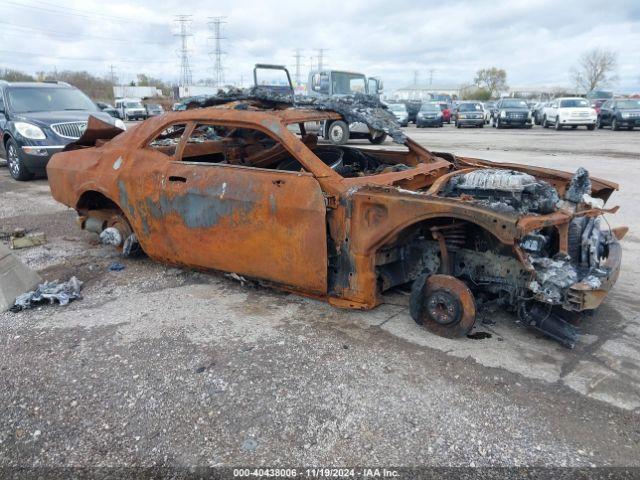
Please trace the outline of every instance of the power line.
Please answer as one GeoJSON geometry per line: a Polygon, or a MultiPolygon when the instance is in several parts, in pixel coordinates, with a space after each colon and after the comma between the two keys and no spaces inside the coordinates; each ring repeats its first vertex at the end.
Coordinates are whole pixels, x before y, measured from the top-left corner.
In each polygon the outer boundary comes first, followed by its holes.
{"type": "Polygon", "coordinates": [[[144,59],[128,59],[130,60],[108,59],[88,58],[74,57],[56,56],[46,53],[24,52],[9,50],[0,50],[0,53],[12,54],[14,56],[28,56],[44,58],[51,60],[60,60],[83,61],[125,63],[143,63],[166,64],[172,62],[166,61],[160,61],[144,59]]]}
{"type": "Polygon", "coordinates": [[[46,29],[38,27],[32,27],[0,21],[1,24],[6,26],[3,28],[13,28],[36,32],[37,34],[59,36],[66,38],[83,39],[88,39],[105,40],[130,43],[133,42],[140,44],[150,44],[162,46],[166,46],[166,43],[158,42],[151,42],[138,39],[124,38],[104,37],[100,36],[80,35],[68,32],[64,32],[56,30],[46,29]]]}
{"type": "Polygon", "coordinates": [[[177,15],[174,20],[179,24],[180,32],[174,35],[181,37],[181,47],[179,54],[181,61],[179,81],[180,86],[192,85],[192,75],[189,63],[189,51],[187,47],[187,38],[193,35],[189,31],[192,22],[191,19],[192,15],[177,15]]]}
{"type": "Polygon", "coordinates": [[[37,4],[47,5],[54,8],[48,8],[37,5],[31,5],[5,0],[2,3],[24,8],[37,10],[40,12],[47,12],[64,16],[71,16],[85,18],[98,18],[104,20],[114,20],[122,22],[137,23],[137,24],[150,22],[144,22],[137,18],[136,19],[100,14],[53,4],[37,0],[30,0],[37,4]],[[75,12],[82,12],[80,13],[72,13],[75,12]]]}
{"type": "Polygon", "coordinates": [[[210,53],[214,58],[214,86],[221,87],[224,85],[224,70],[222,62],[222,56],[225,52],[222,51],[221,45],[221,41],[227,38],[221,35],[221,25],[228,22],[223,21],[225,17],[209,17],[211,21],[207,24],[214,34],[208,38],[214,41],[214,50],[210,53]]]}

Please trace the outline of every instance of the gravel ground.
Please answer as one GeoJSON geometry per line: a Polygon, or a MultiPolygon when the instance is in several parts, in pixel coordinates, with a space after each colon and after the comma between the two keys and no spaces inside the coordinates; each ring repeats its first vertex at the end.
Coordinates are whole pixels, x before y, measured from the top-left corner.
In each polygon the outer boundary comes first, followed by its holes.
{"type": "Polygon", "coordinates": [[[45,279],[66,279],[74,274],[84,282],[83,299],[64,307],[43,307],[28,312],[0,314],[0,467],[37,466],[168,466],[175,467],[261,465],[530,466],[640,466],[640,322],[638,318],[638,198],[634,185],[640,181],[640,132],[458,130],[448,126],[442,129],[408,130],[424,145],[435,150],[574,170],[583,164],[595,174],[620,182],[623,188],[611,201],[623,206],[611,223],[630,225],[631,231],[624,244],[626,266],[610,298],[593,317],[585,319],[583,342],[571,352],[516,325],[510,315],[499,313],[477,328],[492,335],[485,340],[448,340],[433,336],[414,325],[406,311],[406,296],[396,291],[383,306],[368,312],[342,311],[321,302],[234,281],[221,274],[185,271],[141,259],[120,259],[115,251],[97,244],[94,236],[77,230],[74,213],[50,199],[46,182],[13,183],[5,167],[0,169],[0,233],[19,227],[46,232],[48,244],[16,252],[45,279]],[[114,260],[127,266],[122,272],[108,271],[114,260]]]}

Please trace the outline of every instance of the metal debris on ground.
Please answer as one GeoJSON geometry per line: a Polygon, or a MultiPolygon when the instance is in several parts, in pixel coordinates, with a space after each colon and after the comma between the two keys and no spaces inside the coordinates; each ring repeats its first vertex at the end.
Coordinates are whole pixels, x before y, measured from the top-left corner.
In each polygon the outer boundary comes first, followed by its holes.
{"type": "Polygon", "coordinates": [[[113,262],[109,267],[109,271],[121,271],[125,269],[126,268],[124,264],[117,262],[113,262]]]}
{"type": "Polygon", "coordinates": [[[83,283],[74,276],[67,282],[51,281],[46,281],[42,283],[34,290],[23,294],[17,297],[14,304],[10,309],[12,312],[16,312],[44,304],[53,304],[56,302],[63,306],[68,304],[73,300],[81,298],[81,290],[83,283]]]}
{"type": "Polygon", "coordinates": [[[12,234],[9,239],[9,244],[11,249],[19,249],[43,245],[46,243],[46,235],[42,232],[36,232],[28,233],[23,229],[16,229],[12,234]]]}

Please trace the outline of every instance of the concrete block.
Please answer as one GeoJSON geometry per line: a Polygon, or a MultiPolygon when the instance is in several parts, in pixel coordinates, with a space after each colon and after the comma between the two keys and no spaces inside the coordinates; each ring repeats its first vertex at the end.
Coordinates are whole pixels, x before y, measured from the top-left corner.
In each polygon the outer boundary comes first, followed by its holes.
{"type": "Polygon", "coordinates": [[[0,311],[4,311],[10,308],[14,303],[16,297],[24,293],[35,289],[42,280],[39,275],[28,267],[3,244],[0,243],[0,311]]]}

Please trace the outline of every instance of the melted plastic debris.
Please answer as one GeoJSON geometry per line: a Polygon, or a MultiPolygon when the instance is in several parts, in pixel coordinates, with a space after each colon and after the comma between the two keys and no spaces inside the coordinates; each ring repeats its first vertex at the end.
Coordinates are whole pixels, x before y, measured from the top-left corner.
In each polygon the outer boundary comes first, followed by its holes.
{"type": "Polygon", "coordinates": [[[588,172],[585,168],[581,167],[576,170],[576,171],[571,180],[568,188],[564,196],[565,199],[574,203],[578,203],[581,202],[585,194],[590,195],[591,193],[591,183],[588,172]]]}
{"type": "MultiPolygon", "coordinates": [[[[341,114],[347,123],[363,123],[373,130],[383,132],[392,137],[396,143],[405,144],[406,137],[396,118],[377,97],[360,93],[339,97],[317,97],[289,94],[276,92],[267,88],[262,88],[258,86],[246,89],[232,88],[225,90],[219,90],[217,94],[212,96],[199,96],[186,99],[182,102],[188,109],[195,108],[202,108],[219,105],[235,101],[250,101],[259,102],[263,107],[272,108],[279,106],[290,106],[298,108],[309,108],[324,111],[332,111],[341,114]]],[[[235,109],[242,105],[242,109],[249,108],[244,104],[238,104],[235,109]]]]}
{"type": "Polygon", "coordinates": [[[578,274],[574,265],[571,264],[569,257],[558,259],[551,259],[547,257],[535,257],[530,260],[535,267],[537,275],[535,280],[531,282],[529,286],[534,293],[540,293],[544,296],[546,300],[552,303],[561,303],[563,291],[578,281],[578,274]]]}
{"type": "Polygon", "coordinates": [[[42,304],[53,304],[56,302],[63,306],[69,304],[72,300],[82,298],[80,293],[83,283],[74,276],[67,282],[60,282],[57,280],[50,282],[46,281],[38,286],[36,290],[28,292],[17,297],[13,305],[10,310],[13,312],[29,309],[42,304]]]}

